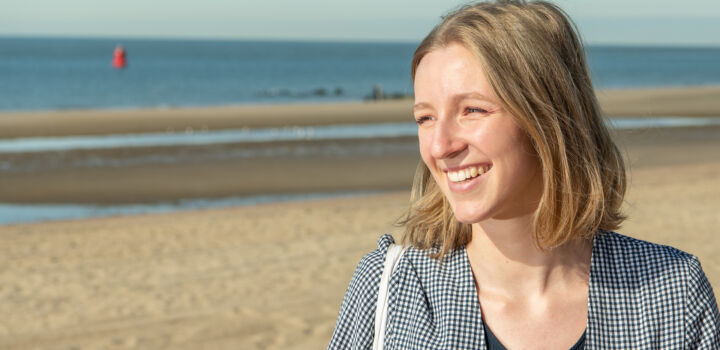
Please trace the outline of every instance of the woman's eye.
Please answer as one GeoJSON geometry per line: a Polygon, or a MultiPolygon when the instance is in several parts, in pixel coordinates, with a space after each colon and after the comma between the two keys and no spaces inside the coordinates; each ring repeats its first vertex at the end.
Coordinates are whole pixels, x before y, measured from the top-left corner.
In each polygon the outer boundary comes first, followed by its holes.
{"type": "Polygon", "coordinates": [[[479,113],[488,113],[488,111],[481,108],[475,107],[467,107],[465,110],[466,114],[479,113]]]}
{"type": "Polygon", "coordinates": [[[428,116],[421,116],[423,117],[416,118],[416,122],[418,125],[422,125],[423,123],[432,119],[432,117],[428,116]]]}

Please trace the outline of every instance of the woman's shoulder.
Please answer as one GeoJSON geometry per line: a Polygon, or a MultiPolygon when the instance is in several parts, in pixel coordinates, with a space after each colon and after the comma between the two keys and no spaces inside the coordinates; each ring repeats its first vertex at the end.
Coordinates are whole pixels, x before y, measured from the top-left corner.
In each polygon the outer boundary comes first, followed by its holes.
{"type": "Polygon", "coordinates": [[[705,274],[697,257],[674,247],[654,243],[630,237],[613,232],[603,232],[596,235],[591,266],[591,288],[595,296],[594,303],[601,311],[597,327],[613,328],[630,325],[640,333],[654,331],[660,336],[689,344],[701,344],[710,348],[716,348],[720,343],[720,317],[713,290],[705,274]],[[636,315],[644,315],[645,322],[627,323],[627,319],[636,315]],[[619,305],[615,308],[604,308],[600,305],[619,305]]]}
{"type": "Polygon", "coordinates": [[[364,255],[357,265],[347,289],[338,315],[337,321],[328,349],[351,348],[368,348],[372,345],[374,330],[374,319],[378,290],[378,286],[384,265],[385,258],[390,245],[396,242],[390,234],[384,234],[377,240],[377,248],[364,255]]]}
{"type": "Polygon", "coordinates": [[[613,259],[613,262],[621,264],[629,269],[637,268],[646,271],[649,269],[665,269],[670,267],[697,268],[699,264],[698,259],[693,255],[671,246],[659,244],[631,237],[611,231],[601,231],[595,236],[596,242],[594,248],[594,258],[601,260],[613,259]]]}
{"type": "Polygon", "coordinates": [[[395,243],[394,238],[389,234],[384,234],[377,240],[377,248],[364,255],[357,264],[346,293],[346,298],[358,301],[362,300],[367,303],[372,300],[374,300],[377,293],[377,288],[384,265],[385,259],[389,246],[395,243]]]}
{"type": "Polygon", "coordinates": [[[592,272],[595,276],[595,281],[600,285],[623,291],[623,293],[639,293],[645,295],[662,295],[674,302],[680,299],[687,299],[688,295],[698,293],[707,298],[714,298],[712,289],[697,257],[674,247],[650,242],[630,237],[614,232],[606,231],[596,235],[593,253],[592,272]]]}
{"type": "Polygon", "coordinates": [[[377,241],[377,248],[364,255],[359,262],[355,270],[355,275],[364,280],[368,279],[372,280],[381,274],[387,252],[390,245],[395,244],[395,241],[392,235],[388,234],[383,234],[377,241]]]}

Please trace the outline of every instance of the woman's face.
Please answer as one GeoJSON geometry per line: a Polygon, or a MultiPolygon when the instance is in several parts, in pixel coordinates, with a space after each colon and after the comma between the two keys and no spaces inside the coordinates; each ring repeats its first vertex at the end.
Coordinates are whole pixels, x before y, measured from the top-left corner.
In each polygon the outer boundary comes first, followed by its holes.
{"type": "Polygon", "coordinates": [[[532,213],[536,208],[542,192],[542,175],[539,161],[526,134],[516,123],[513,116],[503,109],[487,80],[482,66],[474,54],[458,43],[433,51],[424,56],[417,67],[414,86],[415,96],[414,116],[419,125],[418,132],[421,156],[435,180],[448,200],[458,220],[464,223],[476,223],[491,219],[505,219],[532,213]]]}

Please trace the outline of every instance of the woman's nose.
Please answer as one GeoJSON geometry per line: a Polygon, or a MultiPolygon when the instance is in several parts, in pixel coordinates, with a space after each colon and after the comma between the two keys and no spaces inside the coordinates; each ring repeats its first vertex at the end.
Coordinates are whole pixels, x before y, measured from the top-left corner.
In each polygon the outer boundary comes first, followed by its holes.
{"type": "Polygon", "coordinates": [[[431,148],[431,155],[437,159],[442,159],[451,158],[465,149],[467,145],[459,136],[457,132],[457,125],[455,125],[453,120],[445,120],[436,123],[433,132],[433,138],[431,148]]]}

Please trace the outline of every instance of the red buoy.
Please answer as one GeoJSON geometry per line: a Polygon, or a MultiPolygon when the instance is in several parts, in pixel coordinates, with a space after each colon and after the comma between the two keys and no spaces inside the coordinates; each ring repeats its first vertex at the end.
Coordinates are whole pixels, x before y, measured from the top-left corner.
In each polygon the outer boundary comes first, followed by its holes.
{"type": "Polygon", "coordinates": [[[125,49],[120,45],[119,45],[115,48],[114,52],[113,63],[113,67],[117,69],[122,69],[126,68],[127,64],[126,53],[125,49]]]}

